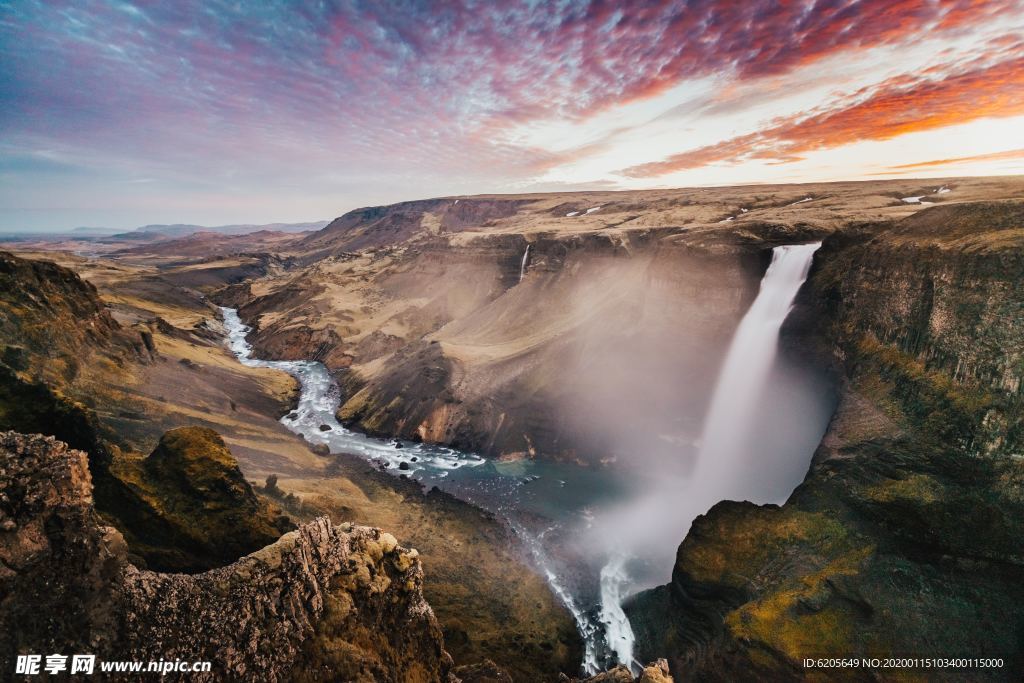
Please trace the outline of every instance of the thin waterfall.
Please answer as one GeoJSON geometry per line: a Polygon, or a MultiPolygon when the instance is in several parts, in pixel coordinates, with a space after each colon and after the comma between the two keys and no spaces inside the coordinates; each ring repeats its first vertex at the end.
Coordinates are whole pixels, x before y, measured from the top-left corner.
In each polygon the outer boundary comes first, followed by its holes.
{"type": "Polygon", "coordinates": [[[527,246],[525,250],[521,261],[521,265],[518,282],[521,283],[525,275],[526,270],[528,262],[529,253],[530,253],[531,244],[527,244],[527,246]]]}

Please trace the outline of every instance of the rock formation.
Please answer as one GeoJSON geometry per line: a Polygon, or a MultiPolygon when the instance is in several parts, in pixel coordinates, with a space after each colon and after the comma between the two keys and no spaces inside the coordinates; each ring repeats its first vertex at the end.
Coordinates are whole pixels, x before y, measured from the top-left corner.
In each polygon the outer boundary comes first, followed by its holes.
{"type": "Polygon", "coordinates": [[[108,512],[128,539],[133,557],[141,559],[148,568],[164,571],[193,572],[223,565],[273,542],[293,525],[275,506],[258,497],[243,476],[234,458],[217,432],[203,427],[182,427],[165,432],[153,453],[143,459],[124,457],[112,462],[111,471],[121,484],[122,498],[108,512]]]}
{"type": "Polygon", "coordinates": [[[639,676],[635,677],[628,667],[620,664],[608,670],[584,679],[573,679],[563,675],[560,680],[566,683],[673,683],[674,679],[669,670],[668,662],[664,659],[659,659],[643,668],[639,676]]]}
{"type": "Polygon", "coordinates": [[[128,562],[126,544],[117,529],[99,524],[93,506],[87,456],[49,437],[0,433],[0,647],[4,653],[93,653],[101,660],[185,660],[213,662],[211,673],[194,675],[190,680],[289,681],[447,681],[452,662],[443,649],[440,629],[421,592],[423,576],[416,551],[399,547],[394,537],[377,529],[332,524],[326,517],[304,525],[265,548],[230,565],[197,575],[165,574],[139,569],[128,562]]]}
{"type": "Polygon", "coordinates": [[[3,342],[2,361],[11,369],[34,379],[44,379],[52,383],[64,386],[75,380],[83,364],[95,353],[101,353],[112,363],[122,363],[129,359],[145,359],[150,355],[140,334],[122,327],[114,320],[101,301],[95,287],[71,270],[47,261],[24,259],[0,250],[0,338],[3,342]]]}

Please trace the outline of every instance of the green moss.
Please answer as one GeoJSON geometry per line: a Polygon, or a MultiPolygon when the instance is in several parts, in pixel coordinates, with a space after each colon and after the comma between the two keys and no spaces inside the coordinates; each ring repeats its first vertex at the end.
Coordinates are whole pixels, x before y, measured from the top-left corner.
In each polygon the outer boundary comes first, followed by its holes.
{"type": "Polygon", "coordinates": [[[942,370],[928,368],[922,361],[890,344],[884,344],[870,334],[861,337],[856,346],[857,376],[891,416],[906,427],[916,431],[928,442],[945,441],[955,445],[969,445],[981,425],[986,412],[998,404],[996,395],[979,386],[957,382],[942,370]]]}
{"type": "Polygon", "coordinates": [[[873,501],[883,503],[890,503],[896,501],[911,501],[915,503],[925,505],[939,502],[944,497],[945,491],[944,486],[932,476],[921,474],[913,474],[903,479],[891,479],[872,487],[865,492],[866,497],[873,501]]]}
{"type": "Polygon", "coordinates": [[[735,638],[745,641],[757,641],[797,663],[804,657],[820,654],[831,656],[853,656],[871,648],[871,643],[865,641],[859,627],[860,615],[856,606],[836,595],[831,585],[839,577],[856,575],[861,565],[875,550],[871,547],[863,547],[840,556],[818,571],[801,576],[786,587],[767,594],[764,598],[746,604],[726,616],[725,624],[735,638]]]}
{"type": "Polygon", "coordinates": [[[716,505],[708,515],[697,520],[680,549],[676,568],[693,581],[731,587],[744,590],[758,585],[766,567],[797,551],[814,556],[826,557],[846,549],[851,543],[851,533],[841,522],[825,514],[788,508],[763,507],[728,502],[716,505]]]}

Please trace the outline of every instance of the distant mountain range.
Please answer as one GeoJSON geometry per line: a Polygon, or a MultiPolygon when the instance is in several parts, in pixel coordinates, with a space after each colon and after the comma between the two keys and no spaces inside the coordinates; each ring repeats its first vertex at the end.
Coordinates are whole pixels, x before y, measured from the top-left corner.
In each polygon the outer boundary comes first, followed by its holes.
{"type": "Polygon", "coordinates": [[[249,224],[236,224],[217,226],[204,226],[192,224],[154,224],[142,226],[128,231],[112,228],[84,226],[61,232],[0,232],[0,240],[20,241],[25,240],[63,240],[70,239],[96,241],[154,241],[184,237],[199,232],[238,235],[261,231],[296,233],[319,230],[325,227],[330,221],[318,221],[293,223],[249,224]]]}
{"type": "MultiPolygon", "coordinates": [[[[137,235],[141,237],[150,238],[155,234],[170,237],[183,237],[198,232],[213,232],[223,234],[246,234],[259,231],[266,231],[294,233],[319,230],[325,227],[331,221],[324,220],[311,222],[295,223],[247,224],[235,224],[212,227],[189,224],[155,224],[142,226],[131,231],[114,233],[114,237],[127,238],[137,235]]],[[[91,227],[84,230],[97,230],[91,227]]]]}

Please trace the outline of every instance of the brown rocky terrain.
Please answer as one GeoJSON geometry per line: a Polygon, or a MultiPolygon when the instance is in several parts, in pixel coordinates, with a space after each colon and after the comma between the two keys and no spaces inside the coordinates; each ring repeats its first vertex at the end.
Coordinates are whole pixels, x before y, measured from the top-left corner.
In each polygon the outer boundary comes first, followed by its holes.
{"type": "MultiPolygon", "coordinates": [[[[94,654],[100,661],[167,661],[210,662],[210,671],[185,675],[186,680],[409,682],[479,683],[514,680],[492,661],[455,668],[444,646],[441,628],[423,594],[424,577],[418,551],[401,547],[393,535],[374,528],[334,523],[322,516],[224,567],[197,574],[166,574],[140,569],[130,561],[128,546],[118,529],[103,525],[94,507],[88,456],[50,437],[2,432],[0,438],[0,648],[6,653],[69,652],[94,654]]],[[[637,682],[672,683],[664,660],[645,668],[637,682]]],[[[622,668],[587,679],[587,683],[635,681],[629,670],[622,668]]],[[[178,432],[160,444],[165,452],[190,435],[178,432]]],[[[96,669],[101,680],[113,678],[96,669]]]]}
{"type": "Polygon", "coordinates": [[[181,427],[164,433],[153,453],[142,459],[126,455],[111,462],[111,472],[121,484],[122,497],[110,507],[122,533],[128,536],[131,552],[147,567],[163,571],[195,572],[228,564],[244,554],[272,543],[294,527],[275,505],[257,496],[242,474],[236,461],[219,434],[209,428],[181,427]]]}
{"type": "Polygon", "coordinates": [[[216,311],[196,288],[171,283],[157,267],[88,259],[59,253],[51,254],[82,273],[88,280],[63,267],[11,257],[20,270],[54,273],[73,286],[57,293],[52,282],[39,285],[52,296],[38,299],[33,326],[51,336],[27,346],[21,324],[32,300],[21,301],[16,280],[9,289],[12,314],[2,342],[17,349],[4,355],[25,365],[24,371],[2,365],[0,427],[54,435],[91,454],[97,507],[105,522],[118,527],[127,539],[130,559],[137,564],[194,571],[222,565],[269,542],[282,522],[272,508],[281,506],[292,519],[312,521],[318,516],[386,527],[406,543],[415,543],[434,580],[426,582],[426,596],[436,607],[460,664],[489,657],[521,679],[552,680],[561,670],[576,671],[580,643],[570,618],[541,579],[528,567],[509,531],[471,506],[380,474],[357,458],[318,456],[277,421],[290,408],[295,381],[279,372],[241,366],[222,345],[216,311]],[[120,345],[94,340],[76,356],[61,335],[77,340],[75,305],[100,314],[113,339],[128,338],[125,354],[143,349],[142,357],[120,358],[120,345]],[[198,437],[200,458],[173,458],[175,468],[146,466],[164,434],[185,426],[198,437]],[[247,479],[260,482],[274,474],[290,500],[272,500],[257,491],[255,501],[239,482],[237,471],[225,466],[218,438],[205,430],[221,435],[247,479]],[[78,358],[75,381],[57,383],[28,369],[48,367],[41,349],[50,357],[78,358]],[[211,485],[181,486],[198,470],[211,485]],[[237,519],[245,519],[249,532],[238,534],[232,527],[237,519]],[[61,300],[86,295],[88,303],[61,300]],[[143,332],[149,336],[152,352],[142,343],[143,332]]]}
{"type": "MultiPolygon", "coordinates": [[[[325,517],[304,525],[257,552],[222,568],[196,575],[162,574],[137,568],[127,560],[127,544],[115,528],[100,525],[94,509],[87,455],[50,438],[0,433],[0,489],[4,492],[0,538],[0,646],[7,657],[19,652],[95,653],[99,660],[180,660],[212,662],[211,672],[188,675],[188,680],[291,681],[447,681],[452,662],[443,649],[441,629],[422,594],[423,573],[416,551],[402,548],[391,535],[372,528],[333,524],[325,517]]],[[[5,671],[13,671],[13,663],[5,660],[5,671]]]]}

